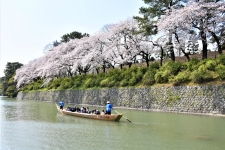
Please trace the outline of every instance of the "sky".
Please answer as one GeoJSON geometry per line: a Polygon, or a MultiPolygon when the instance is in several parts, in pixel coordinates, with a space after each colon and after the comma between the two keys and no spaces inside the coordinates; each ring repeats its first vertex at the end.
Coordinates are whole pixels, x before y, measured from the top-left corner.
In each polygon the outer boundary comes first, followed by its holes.
{"type": "Polygon", "coordinates": [[[127,19],[127,18],[139,15],[139,8],[146,5],[142,0],[0,0],[0,50],[0,77],[4,76],[4,72],[7,62],[18,62],[24,64],[26,64],[33,60],[41,57],[44,55],[43,50],[46,45],[56,40],[60,41],[62,35],[76,31],[83,33],[89,33],[91,36],[101,30],[105,25],[119,22],[127,19]]]}

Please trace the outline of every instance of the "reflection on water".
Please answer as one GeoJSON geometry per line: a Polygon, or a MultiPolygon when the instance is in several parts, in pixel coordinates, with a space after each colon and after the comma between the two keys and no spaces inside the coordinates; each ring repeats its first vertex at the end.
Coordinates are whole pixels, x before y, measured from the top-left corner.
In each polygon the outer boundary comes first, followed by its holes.
{"type": "MultiPolygon", "coordinates": [[[[76,117],[63,115],[57,112],[55,104],[46,102],[30,101],[18,101],[14,99],[1,98],[0,102],[1,128],[1,149],[5,150],[10,149],[70,149],[118,149],[125,150],[123,149],[137,150],[135,149],[147,150],[151,149],[158,150],[174,150],[178,149],[191,150],[189,149],[220,150],[225,149],[224,141],[225,137],[225,118],[204,116],[187,115],[167,113],[160,113],[140,111],[120,109],[115,109],[119,112],[125,115],[133,123],[129,123],[126,119],[122,118],[120,122],[112,122],[95,120],[76,117]]],[[[101,110],[102,108],[96,108],[101,110]]]]}
{"type": "Polygon", "coordinates": [[[54,107],[48,107],[53,105],[50,103],[44,103],[32,101],[16,101],[13,99],[7,99],[7,101],[2,101],[1,99],[1,112],[2,119],[5,119],[9,121],[24,120],[37,120],[41,119],[49,122],[54,121],[53,116],[55,116],[55,112],[53,111],[56,111],[54,107]]]}

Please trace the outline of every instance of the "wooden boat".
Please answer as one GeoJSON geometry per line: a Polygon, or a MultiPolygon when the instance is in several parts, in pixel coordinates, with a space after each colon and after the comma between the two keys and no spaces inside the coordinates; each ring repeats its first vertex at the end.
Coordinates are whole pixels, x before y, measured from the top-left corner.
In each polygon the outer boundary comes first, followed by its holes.
{"type": "Polygon", "coordinates": [[[100,115],[92,114],[84,113],[76,112],[68,111],[64,109],[62,110],[56,103],[56,106],[59,112],[65,115],[70,115],[80,117],[86,118],[99,120],[112,121],[119,121],[121,119],[122,115],[123,114],[118,114],[104,115],[100,115]]]}

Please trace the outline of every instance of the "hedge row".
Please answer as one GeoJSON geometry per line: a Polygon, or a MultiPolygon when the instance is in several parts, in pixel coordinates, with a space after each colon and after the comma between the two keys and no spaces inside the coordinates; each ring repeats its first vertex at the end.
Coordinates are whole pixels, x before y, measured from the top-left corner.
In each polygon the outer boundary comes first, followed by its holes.
{"type": "Polygon", "coordinates": [[[142,67],[133,66],[130,68],[125,68],[121,70],[117,68],[116,69],[112,69],[107,73],[81,75],[79,75],[69,78],[55,78],[49,83],[45,86],[43,86],[43,79],[25,86],[21,89],[22,91],[43,90],[57,90],[76,89],[99,88],[124,87],[133,86],[131,87],[144,86],[151,86],[155,84],[162,84],[169,83],[167,84],[177,85],[194,83],[198,84],[211,81],[221,81],[225,80],[225,55],[221,55],[216,59],[207,59],[199,61],[198,59],[192,59],[188,62],[177,62],[169,61],[164,64],[161,68],[158,62],[154,62],[148,67],[140,66],[142,67]]]}

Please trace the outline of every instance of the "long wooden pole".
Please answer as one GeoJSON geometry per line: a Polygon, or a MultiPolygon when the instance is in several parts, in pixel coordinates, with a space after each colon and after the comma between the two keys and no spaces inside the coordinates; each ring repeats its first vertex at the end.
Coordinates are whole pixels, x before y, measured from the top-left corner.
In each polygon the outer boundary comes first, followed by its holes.
{"type": "MultiPolygon", "coordinates": [[[[128,122],[132,123],[129,119],[124,116],[121,117],[125,118],[128,122]]],[[[118,112],[114,109],[113,109],[117,114],[121,114],[118,112]]]]}

